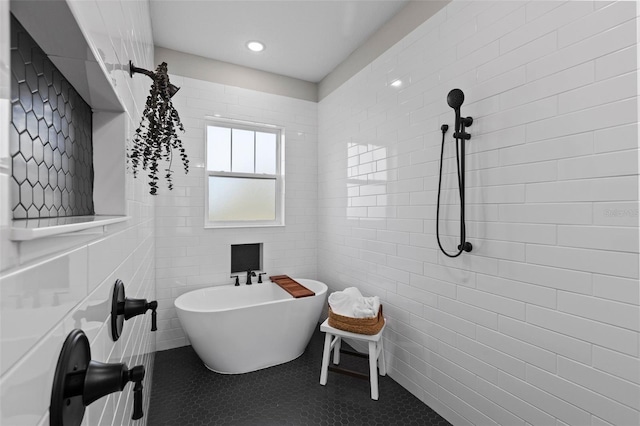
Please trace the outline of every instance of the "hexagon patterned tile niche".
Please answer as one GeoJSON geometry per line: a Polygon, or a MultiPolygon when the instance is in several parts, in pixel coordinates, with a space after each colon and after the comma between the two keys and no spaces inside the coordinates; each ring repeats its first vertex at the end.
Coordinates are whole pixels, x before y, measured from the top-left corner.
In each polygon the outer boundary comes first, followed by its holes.
{"type": "Polygon", "coordinates": [[[93,215],[92,115],[91,109],[30,36],[13,15],[11,21],[11,79],[12,125],[10,129],[10,148],[12,159],[12,207],[14,219],[88,215],[93,215]]]}

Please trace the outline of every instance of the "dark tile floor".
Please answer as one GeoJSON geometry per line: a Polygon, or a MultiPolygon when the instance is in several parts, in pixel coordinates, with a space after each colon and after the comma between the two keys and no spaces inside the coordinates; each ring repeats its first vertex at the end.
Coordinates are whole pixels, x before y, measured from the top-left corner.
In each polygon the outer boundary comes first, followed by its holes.
{"type": "MultiPolygon", "coordinates": [[[[316,331],[303,355],[294,361],[254,372],[238,375],[223,375],[212,372],[205,367],[190,346],[156,353],[148,426],[235,425],[250,426],[359,425],[396,425],[445,426],[450,424],[388,376],[380,377],[379,384],[380,396],[378,401],[370,400],[370,382],[330,371],[327,385],[322,387],[319,383],[324,334],[316,331]]],[[[368,369],[368,360],[347,355],[341,355],[341,366],[366,373],[368,369]]]]}

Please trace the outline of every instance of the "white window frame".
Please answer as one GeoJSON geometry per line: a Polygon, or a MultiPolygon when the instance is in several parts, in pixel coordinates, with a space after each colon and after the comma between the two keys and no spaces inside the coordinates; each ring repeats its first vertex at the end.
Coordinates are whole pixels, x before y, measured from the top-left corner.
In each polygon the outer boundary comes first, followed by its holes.
{"type": "Polygon", "coordinates": [[[285,131],[284,127],[268,124],[214,117],[205,117],[204,134],[205,145],[204,168],[204,191],[205,195],[204,216],[204,228],[239,228],[262,227],[276,227],[285,225],[285,169],[284,164],[285,154],[285,131]],[[225,127],[231,129],[247,130],[255,132],[261,132],[272,133],[276,135],[276,173],[272,174],[208,171],[208,141],[207,126],[225,127]],[[275,220],[269,221],[263,221],[259,220],[253,221],[242,220],[236,221],[209,221],[209,180],[210,176],[259,179],[274,179],[276,188],[275,213],[275,220]]]}

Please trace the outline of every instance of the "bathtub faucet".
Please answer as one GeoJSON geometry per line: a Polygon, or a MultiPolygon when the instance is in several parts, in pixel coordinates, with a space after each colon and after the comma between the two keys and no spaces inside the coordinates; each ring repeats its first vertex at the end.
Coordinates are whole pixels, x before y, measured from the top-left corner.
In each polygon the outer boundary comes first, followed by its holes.
{"type": "Polygon", "coordinates": [[[251,277],[254,276],[255,278],[256,274],[253,270],[252,272],[249,268],[249,270],[247,270],[247,276],[246,283],[247,285],[251,285],[252,284],[251,277]]]}

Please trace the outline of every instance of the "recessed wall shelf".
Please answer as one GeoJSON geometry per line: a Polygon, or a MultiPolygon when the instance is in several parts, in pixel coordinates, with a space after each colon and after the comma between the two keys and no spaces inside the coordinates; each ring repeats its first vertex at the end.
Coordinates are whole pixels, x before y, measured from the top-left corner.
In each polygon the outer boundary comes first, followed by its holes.
{"type": "Polygon", "coordinates": [[[99,230],[98,228],[117,223],[123,222],[131,218],[130,216],[76,216],[51,218],[29,219],[13,220],[12,222],[10,239],[14,241],[27,241],[47,237],[75,233],[82,231],[94,231],[103,232],[105,229],[99,230]]]}
{"type": "Polygon", "coordinates": [[[246,272],[249,270],[254,271],[262,270],[262,257],[263,243],[253,243],[251,244],[239,244],[231,245],[231,273],[246,272]]]}

